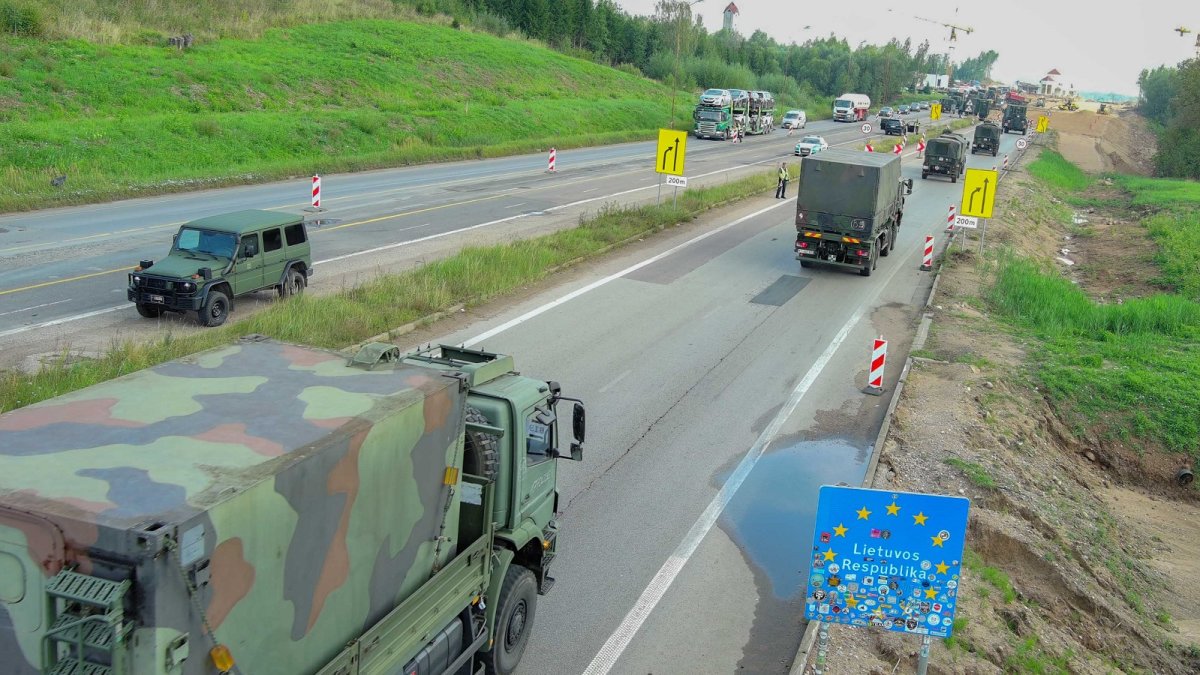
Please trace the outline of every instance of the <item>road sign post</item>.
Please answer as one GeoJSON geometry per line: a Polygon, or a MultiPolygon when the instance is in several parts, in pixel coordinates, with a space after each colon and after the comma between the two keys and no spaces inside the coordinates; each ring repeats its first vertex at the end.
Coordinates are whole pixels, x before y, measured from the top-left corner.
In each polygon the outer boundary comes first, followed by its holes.
{"type": "Polygon", "coordinates": [[[995,170],[974,169],[968,168],[965,173],[961,203],[958,213],[962,215],[985,218],[991,218],[999,175],[995,170]]]}
{"type": "MultiPolygon", "coordinates": [[[[922,636],[921,660],[927,665],[929,639],[951,637],[959,586],[969,505],[968,498],[826,485],[819,490],[805,601],[805,619],[861,627],[871,626],[922,636]]],[[[818,663],[824,666],[823,653],[818,651],[818,663]]]]}

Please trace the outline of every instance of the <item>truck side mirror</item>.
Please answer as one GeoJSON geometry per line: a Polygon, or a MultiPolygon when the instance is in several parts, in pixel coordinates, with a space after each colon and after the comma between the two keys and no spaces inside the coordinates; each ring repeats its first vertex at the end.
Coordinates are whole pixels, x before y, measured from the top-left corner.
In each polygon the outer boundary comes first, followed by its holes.
{"type": "MultiPolygon", "coordinates": [[[[586,413],[583,404],[576,402],[573,407],[573,416],[572,420],[573,430],[573,436],[580,445],[585,441],[586,423],[586,413]]],[[[574,446],[572,452],[573,456],[575,452],[574,446]]]]}

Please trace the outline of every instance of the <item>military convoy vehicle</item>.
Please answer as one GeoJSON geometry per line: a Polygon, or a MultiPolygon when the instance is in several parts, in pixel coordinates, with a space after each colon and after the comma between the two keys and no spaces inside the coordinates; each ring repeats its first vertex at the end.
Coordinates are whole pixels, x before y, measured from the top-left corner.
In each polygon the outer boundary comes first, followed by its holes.
{"type": "Polygon", "coordinates": [[[990,151],[993,156],[997,156],[1000,145],[1001,129],[996,124],[990,121],[986,121],[975,127],[970,153],[974,154],[978,151],[986,152],[990,151]]]}
{"type": "Polygon", "coordinates": [[[947,130],[940,135],[927,141],[921,176],[924,180],[931,174],[939,174],[949,176],[952,183],[956,183],[959,177],[965,173],[967,158],[967,150],[970,145],[969,141],[962,135],[947,130]]]}
{"type": "Polygon", "coordinates": [[[803,268],[818,264],[856,270],[863,276],[869,276],[876,267],[879,256],[887,256],[894,247],[902,219],[906,194],[912,194],[912,179],[902,180],[900,155],[833,149],[807,157],[802,164],[798,181],[795,254],[803,268]]]}
{"type": "Polygon", "coordinates": [[[234,344],[199,353],[0,415],[0,671],[7,675],[63,674],[98,675],[307,675],[512,673],[534,629],[536,596],[549,590],[558,537],[557,457],[581,458],[585,424],[583,405],[562,395],[559,384],[518,375],[511,356],[442,346],[403,355],[394,345],[368,344],[355,357],[250,336],[234,344]],[[568,447],[564,449],[556,408],[561,401],[574,401],[568,447]]]}
{"type": "Polygon", "coordinates": [[[1004,133],[1012,130],[1022,133],[1026,133],[1028,124],[1027,115],[1027,105],[1021,104],[1010,103],[1005,110],[1001,125],[1004,133]]]}
{"type": "Polygon", "coordinates": [[[174,236],[171,251],[162,260],[143,260],[128,276],[127,296],[142,317],[156,318],[167,312],[196,312],[200,325],[209,327],[223,325],[232,309],[234,297],[266,289],[275,289],[282,298],[302,293],[312,272],[313,265],[308,235],[302,216],[259,210],[247,210],[208,217],[183,224],[174,236]]]}

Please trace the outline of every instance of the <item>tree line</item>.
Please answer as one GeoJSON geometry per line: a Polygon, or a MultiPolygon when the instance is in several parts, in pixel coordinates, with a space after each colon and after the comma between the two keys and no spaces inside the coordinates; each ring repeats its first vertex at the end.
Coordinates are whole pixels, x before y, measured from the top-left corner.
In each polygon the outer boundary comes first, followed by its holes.
{"type": "MultiPolygon", "coordinates": [[[[514,31],[568,53],[637,72],[668,84],[674,81],[680,89],[727,87],[770,90],[783,101],[821,100],[848,91],[866,93],[875,100],[886,101],[913,88],[924,73],[946,73],[946,55],[932,52],[928,40],[914,46],[911,39],[894,39],[883,45],[860,44],[854,47],[834,35],[812,38],[801,44],[781,44],[760,30],[747,37],[727,31],[708,32],[689,3],[682,0],[660,0],[653,16],[632,16],[609,0],[405,0],[425,14],[444,13],[480,29],[502,35],[514,31]]],[[[999,54],[989,50],[956,66],[957,79],[984,79],[999,54]]]]}
{"type": "Polygon", "coordinates": [[[1158,133],[1158,148],[1155,155],[1156,170],[1161,176],[1200,179],[1200,59],[1195,58],[1182,62],[1176,67],[1159,66],[1153,69],[1143,69],[1138,77],[1139,93],[1139,107],[1143,115],[1150,120],[1158,133]]]}

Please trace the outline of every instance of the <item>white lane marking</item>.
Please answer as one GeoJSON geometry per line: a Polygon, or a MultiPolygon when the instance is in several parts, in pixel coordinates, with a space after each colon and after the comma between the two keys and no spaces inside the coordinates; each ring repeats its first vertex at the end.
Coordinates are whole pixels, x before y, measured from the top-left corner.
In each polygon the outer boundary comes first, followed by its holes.
{"type": "Polygon", "coordinates": [[[764,208],[708,231],[654,256],[582,287],[544,304],[470,339],[463,343],[465,347],[470,347],[540,315],[550,310],[626,275],[663,259],[689,246],[770,211],[778,207],[793,202],[794,197],[764,208]]]}
{"type": "Polygon", "coordinates": [[[521,206],[523,206],[527,203],[520,203],[512,205],[511,205],[504,207],[507,209],[517,208],[521,206]]]}
{"type": "Polygon", "coordinates": [[[625,370],[608,383],[599,389],[598,393],[602,394],[622,380],[632,372],[631,370],[625,370]]]}
{"type": "Polygon", "coordinates": [[[4,331],[0,331],[0,338],[2,338],[32,330],[50,327],[88,318],[124,309],[133,309],[132,303],[119,306],[111,307],[44,322],[42,323],[29,325],[4,331]]]}
{"type": "Polygon", "coordinates": [[[8,315],[50,306],[67,302],[68,302],[72,299],[66,299],[48,303],[41,304],[21,309],[6,311],[8,312],[0,312],[0,316],[8,315]]]}
{"type": "MultiPolygon", "coordinates": [[[[340,261],[355,257],[412,245],[427,241],[528,217],[533,214],[524,213],[402,242],[395,243],[313,262],[314,266],[340,261]]],[[[0,338],[21,333],[80,320],[130,307],[132,305],[123,305],[93,311],[66,317],[47,322],[20,327],[0,332],[0,338]]],[[[573,207],[600,200],[609,199],[657,187],[657,184],[631,189],[547,208],[539,213],[548,213],[573,207]]],[[[774,158],[699,174],[691,179],[699,178],[726,172],[745,167],[777,161],[774,158]]],[[[781,202],[765,210],[787,203],[781,202]]],[[[721,230],[714,230],[711,234],[721,230]]]]}
{"type": "Polygon", "coordinates": [[[601,675],[609,673],[640,628],[671,585],[761,457],[784,423],[789,418],[804,396],[882,290],[889,287],[899,271],[908,266],[896,265],[889,276],[862,302],[793,390],[786,403],[763,431],[701,515],[644,590],[618,627],[610,636],[586,669],[583,675],[601,675]]]}

